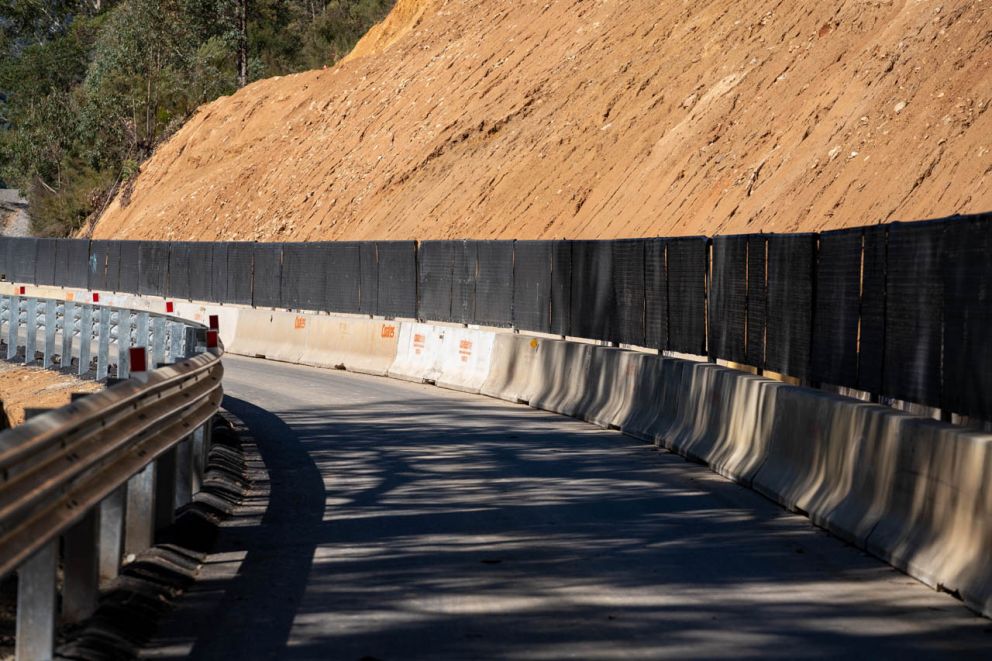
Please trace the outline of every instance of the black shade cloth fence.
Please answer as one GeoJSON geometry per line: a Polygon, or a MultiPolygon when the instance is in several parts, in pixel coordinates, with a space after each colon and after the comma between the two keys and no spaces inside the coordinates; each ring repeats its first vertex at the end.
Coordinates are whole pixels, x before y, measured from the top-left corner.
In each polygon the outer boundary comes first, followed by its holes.
{"type": "Polygon", "coordinates": [[[814,382],[853,387],[889,397],[917,402],[992,421],[992,214],[912,223],[899,223],[812,234],[630,239],[607,241],[413,241],[309,243],[219,243],[0,238],[0,275],[11,283],[64,286],[265,307],[352,313],[512,328],[701,355],[754,366],[814,382]]]}

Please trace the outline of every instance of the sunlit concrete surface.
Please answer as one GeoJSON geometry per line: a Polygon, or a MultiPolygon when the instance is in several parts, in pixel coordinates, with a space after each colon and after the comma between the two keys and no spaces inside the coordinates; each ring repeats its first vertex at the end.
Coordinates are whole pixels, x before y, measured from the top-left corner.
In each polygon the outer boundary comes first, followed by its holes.
{"type": "Polygon", "coordinates": [[[622,435],[567,418],[480,397],[392,380],[227,356],[225,360],[227,405],[253,429],[264,464],[251,466],[258,485],[240,516],[226,524],[214,555],[146,654],[154,658],[247,659],[495,659],[818,658],[988,658],[992,645],[992,622],[973,615],[951,596],[938,593],[832,537],[754,493],[693,464],[622,435]]]}

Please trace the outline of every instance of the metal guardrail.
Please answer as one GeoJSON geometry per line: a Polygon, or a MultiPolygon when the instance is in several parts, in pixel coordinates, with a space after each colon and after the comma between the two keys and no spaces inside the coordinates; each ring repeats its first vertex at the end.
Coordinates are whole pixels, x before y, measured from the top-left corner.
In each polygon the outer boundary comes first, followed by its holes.
{"type": "Polygon", "coordinates": [[[0,433],[0,577],[18,571],[17,659],[45,659],[53,656],[57,613],[57,595],[60,539],[63,559],[61,621],[78,622],[94,612],[101,584],[116,578],[122,562],[154,543],[156,532],[171,524],[175,510],[190,502],[201,484],[209,446],[210,422],[221,404],[223,369],[217,331],[167,315],[65,301],[7,296],[0,298],[0,351],[5,347],[8,358],[95,375],[100,380],[114,373],[122,381],[103,391],[77,399],[63,408],[37,415],[19,427],[0,433]],[[154,370],[138,372],[149,353],[154,370]]]}

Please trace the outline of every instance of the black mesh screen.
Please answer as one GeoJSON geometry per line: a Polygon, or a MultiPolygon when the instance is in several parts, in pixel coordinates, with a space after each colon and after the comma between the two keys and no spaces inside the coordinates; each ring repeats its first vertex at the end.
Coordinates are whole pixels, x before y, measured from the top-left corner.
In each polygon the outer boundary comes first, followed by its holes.
{"type": "Polygon", "coordinates": [[[171,242],[169,253],[169,268],[168,297],[180,299],[190,299],[190,263],[189,242],[171,242]]]}
{"type": "Polygon", "coordinates": [[[692,354],[702,355],[706,353],[705,309],[706,291],[706,273],[708,257],[708,246],[706,237],[671,238],[668,242],[668,284],[670,348],[675,351],[692,354]]]}
{"type": "Polygon", "coordinates": [[[452,267],[451,320],[460,323],[471,323],[475,317],[478,260],[477,255],[477,241],[457,241],[452,248],[453,263],[452,267]]]}
{"type": "Polygon", "coordinates": [[[820,237],[817,264],[815,307],[813,321],[813,333],[811,377],[815,381],[837,385],[856,387],[858,366],[858,334],[860,307],[861,261],[863,233],[861,229],[822,233],[820,237]]]}
{"type": "Polygon", "coordinates": [[[70,239],[57,239],[56,244],[55,268],[54,277],[54,283],[60,286],[69,286],[67,282],[69,278],[68,269],[70,239]]]}
{"type": "Polygon", "coordinates": [[[289,308],[312,310],[322,310],[324,306],[328,252],[327,245],[323,243],[284,243],[281,285],[281,295],[282,305],[289,308]]]}
{"type": "Polygon", "coordinates": [[[564,336],[573,334],[570,328],[571,310],[572,263],[571,258],[571,241],[556,241],[552,244],[551,267],[551,333],[564,336]]]}
{"type": "Polygon", "coordinates": [[[417,318],[418,284],[418,259],[417,244],[412,241],[377,242],[378,268],[378,306],[377,313],[382,316],[393,318],[417,318]]]}
{"type": "Polygon", "coordinates": [[[370,315],[376,314],[378,306],[378,263],[376,243],[366,241],[359,244],[360,277],[359,290],[359,312],[370,315]]]}
{"type": "Polygon", "coordinates": [[[989,331],[992,327],[992,214],[949,222],[944,231],[944,357],[942,377],[942,408],[984,420],[992,420],[992,335],[989,331]]]}
{"type": "Polygon", "coordinates": [[[16,239],[0,236],[0,279],[11,281],[13,273],[12,266],[12,256],[13,252],[12,245],[16,244],[16,239]]]}
{"type": "Polygon", "coordinates": [[[668,349],[669,340],[668,325],[668,288],[666,258],[666,241],[662,239],[651,239],[646,241],[644,261],[645,267],[645,342],[647,346],[663,351],[668,349]]]}
{"type": "Polygon", "coordinates": [[[612,280],[613,272],[613,241],[572,241],[572,270],[570,334],[576,337],[612,341],[617,339],[616,320],[617,304],[612,280]]]}
{"type": "Polygon", "coordinates": [[[120,241],[119,246],[120,253],[119,272],[119,279],[115,291],[131,293],[139,293],[140,283],[141,241],[120,241]]]}
{"type": "Polygon", "coordinates": [[[768,278],[766,367],[773,371],[799,378],[807,378],[809,369],[812,328],[813,283],[815,262],[816,234],[796,234],[792,235],[769,235],[768,240],[768,278]]]}
{"type": "Polygon", "coordinates": [[[210,243],[211,249],[210,294],[209,300],[215,302],[225,302],[227,298],[228,272],[228,256],[229,244],[225,242],[210,243]]]}
{"type": "Polygon", "coordinates": [[[711,275],[712,279],[709,297],[708,347],[710,356],[740,363],[746,362],[745,332],[747,309],[747,236],[718,236],[713,239],[711,275]]]}
{"type": "Polygon", "coordinates": [[[55,284],[58,240],[49,238],[37,239],[35,263],[35,270],[33,282],[39,285],[51,285],[55,284]]]}
{"type": "Polygon", "coordinates": [[[889,227],[887,258],[885,336],[882,394],[905,400],[939,407],[941,347],[942,284],[941,239],[944,223],[937,223],[894,224],[889,227]]]}
{"type": "Polygon", "coordinates": [[[162,296],[166,295],[169,269],[169,243],[163,242],[142,241],[139,245],[139,277],[137,281],[139,285],[139,294],[144,295],[155,295],[162,296]]]}
{"type": "Polygon", "coordinates": [[[88,263],[88,288],[92,290],[108,290],[107,283],[107,268],[110,251],[110,241],[95,240],[90,242],[90,255],[88,263]]]}
{"type": "Polygon", "coordinates": [[[452,272],[454,257],[454,248],[457,242],[447,241],[424,241],[419,244],[418,255],[418,304],[417,315],[420,320],[450,321],[452,317],[452,272]]]}
{"type": "Polygon", "coordinates": [[[111,291],[120,291],[122,256],[122,241],[115,241],[108,241],[105,277],[105,289],[111,291]]]}
{"type": "Polygon", "coordinates": [[[212,289],[213,277],[213,244],[204,242],[187,243],[189,258],[189,291],[191,299],[199,301],[213,301],[212,289]]]}
{"type": "Polygon", "coordinates": [[[282,304],[280,290],[282,262],[282,243],[256,243],[253,247],[253,297],[252,304],[257,307],[267,307],[274,308],[287,307],[282,304]]]}
{"type": "Polygon", "coordinates": [[[326,263],[326,271],[324,305],[323,309],[334,312],[353,313],[360,313],[360,286],[361,276],[359,243],[354,242],[336,242],[325,244],[326,263]]]}
{"type": "Polygon", "coordinates": [[[474,320],[476,324],[498,327],[512,326],[514,241],[476,241],[476,246],[478,263],[474,320]]]}
{"type": "Polygon", "coordinates": [[[247,242],[233,242],[228,244],[227,257],[227,277],[225,302],[237,304],[248,305],[252,303],[253,254],[254,244],[247,242]]]}
{"type": "Polygon", "coordinates": [[[858,388],[876,393],[881,390],[885,337],[886,269],[888,226],[882,225],[864,228],[864,237],[861,312],[861,332],[858,362],[858,388]]]}
{"type": "Polygon", "coordinates": [[[766,257],[767,239],[764,235],[749,235],[747,245],[748,253],[746,347],[746,363],[763,369],[765,361],[765,344],[767,297],[767,261],[766,257]]]}
{"type": "Polygon", "coordinates": [[[645,346],[645,240],[638,239],[612,241],[612,254],[613,269],[612,278],[616,308],[614,328],[615,339],[620,342],[640,346],[645,346]]]}
{"type": "Polygon", "coordinates": [[[66,263],[66,278],[65,285],[72,287],[84,289],[88,286],[89,261],[90,255],[90,241],[86,240],[70,240],[68,244],[66,263]]]}
{"type": "Polygon", "coordinates": [[[553,241],[516,241],[514,245],[513,274],[512,280],[513,290],[513,324],[519,329],[540,332],[550,332],[551,316],[551,274],[553,241]]]}

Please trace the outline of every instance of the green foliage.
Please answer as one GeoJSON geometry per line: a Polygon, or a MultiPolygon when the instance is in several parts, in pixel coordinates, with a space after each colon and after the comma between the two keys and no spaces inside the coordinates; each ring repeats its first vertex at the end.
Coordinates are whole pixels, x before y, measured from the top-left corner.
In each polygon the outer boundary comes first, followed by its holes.
{"type": "MultiPolygon", "coordinates": [[[[154,148],[181,126],[197,106],[236,90],[239,0],[0,0],[0,179],[20,188],[29,196],[35,233],[61,236],[80,228],[89,216],[101,211],[117,186],[132,179],[154,148]]],[[[332,64],[343,56],[370,26],[385,16],[395,0],[254,0],[247,5],[249,77],[253,80],[332,64]]]]}

